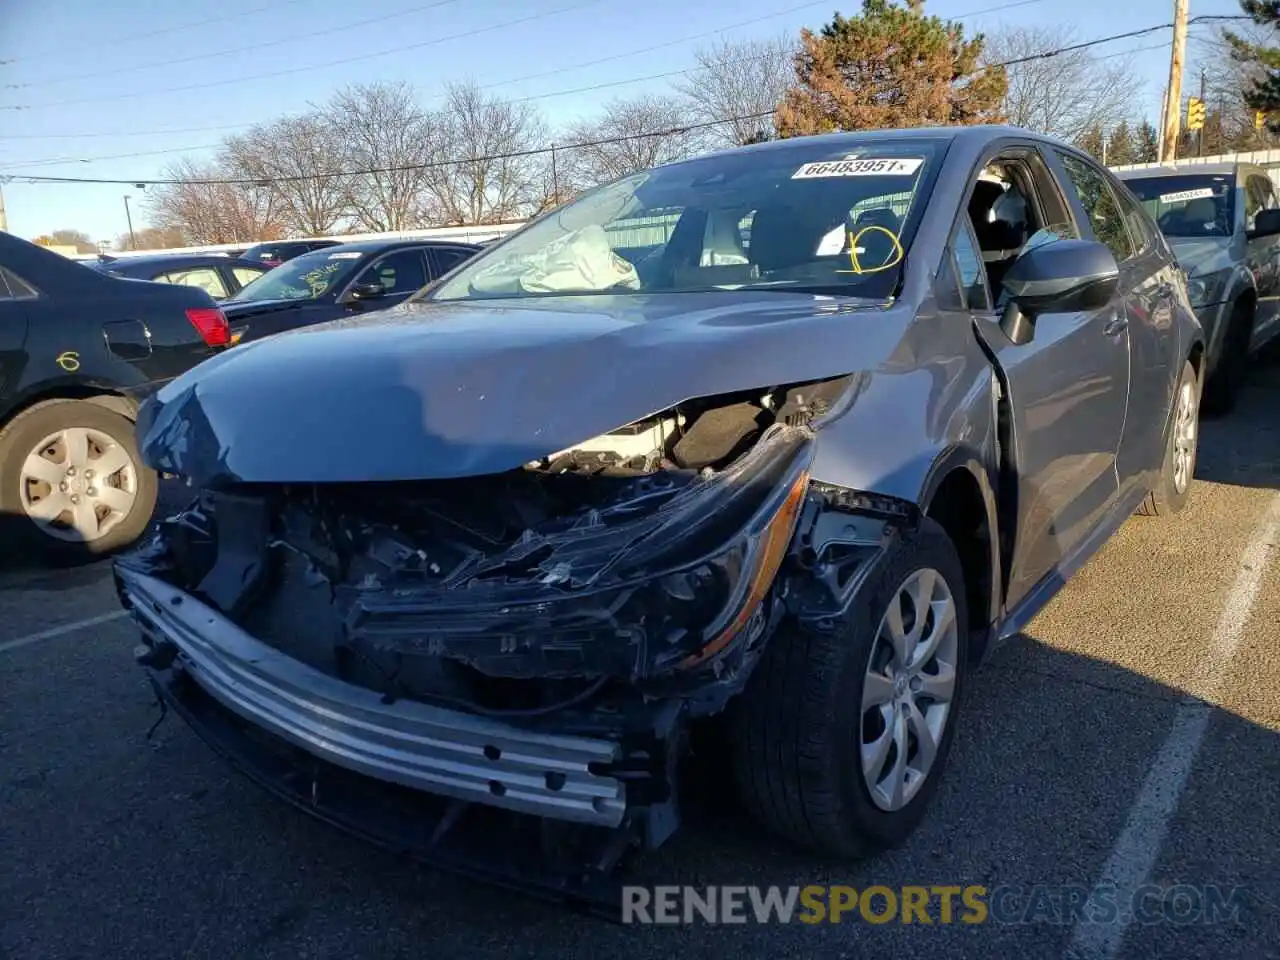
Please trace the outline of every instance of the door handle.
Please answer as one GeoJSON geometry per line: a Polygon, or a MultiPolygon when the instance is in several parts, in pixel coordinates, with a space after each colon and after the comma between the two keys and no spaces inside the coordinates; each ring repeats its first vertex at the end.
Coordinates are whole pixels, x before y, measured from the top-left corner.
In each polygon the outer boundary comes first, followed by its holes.
{"type": "Polygon", "coordinates": [[[1113,337],[1118,335],[1127,329],[1128,323],[1127,315],[1122,314],[1117,314],[1108,322],[1104,328],[1104,336],[1113,337]]]}

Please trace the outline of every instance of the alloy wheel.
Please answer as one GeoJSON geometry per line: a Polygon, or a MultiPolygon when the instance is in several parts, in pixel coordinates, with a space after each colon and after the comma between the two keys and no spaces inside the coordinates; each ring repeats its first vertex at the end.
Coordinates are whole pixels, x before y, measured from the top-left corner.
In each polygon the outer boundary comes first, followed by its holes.
{"type": "Polygon", "coordinates": [[[913,571],[896,590],[877,629],[863,682],[861,726],[861,769],[866,786],[876,807],[889,812],[900,810],[914,798],[932,771],[956,694],[957,658],[960,647],[955,600],[946,579],[932,567],[913,571]]]}
{"type": "Polygon", "coordinates": [[[1179,391],[1173,434],[1173,485],[1178,494],[1185,492],[1191,481],[1194,469],[1198,428],[1197,403],[1194,382],[1187,381],[1183,383],[1179,391]]]}

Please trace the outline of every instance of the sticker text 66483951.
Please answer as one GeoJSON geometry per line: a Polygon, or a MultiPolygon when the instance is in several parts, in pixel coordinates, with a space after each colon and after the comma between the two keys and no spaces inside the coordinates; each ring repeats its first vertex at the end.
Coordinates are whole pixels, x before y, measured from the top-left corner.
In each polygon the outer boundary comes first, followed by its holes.
{"type": "Polygon", "coordinates": [[[862,176],[897,176],[914,174],[923,162],[923,158],[862,158],[812,162],[804,165],[792,175],[792,179],[862,176]]]}

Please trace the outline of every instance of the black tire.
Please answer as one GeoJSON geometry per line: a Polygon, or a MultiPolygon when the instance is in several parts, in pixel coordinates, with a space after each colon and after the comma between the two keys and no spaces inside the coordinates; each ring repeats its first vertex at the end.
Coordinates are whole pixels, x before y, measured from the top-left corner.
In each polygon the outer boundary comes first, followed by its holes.
{"type": "Polygon", "coordinates": [[[1233,307],[1224,336],[1221,356],[1203,389],[1202,411],[1207,415],[1218,416],[1228,414],[1235,408],[1240,390],[1249,365],[1249,349],[1252,337],[1254,313],[1253,307],[1247,302],[1237,301],[1233,307]]]}
{"type": "Polygon", "coordinates": [[[1169,516],[1180,512],[1189,500],[1198,452],[1200,398],[1201,382],[1189,360],[1184,365],[1173,399],[1173,409],[1170,413],[1166,432],[1164,456],[1159,477],[1155,487],[1148,495],[1139,508],[1138,513],[1145,516],[1169,516]],[[1191,446],[1191,459],[1184,488],[1180,490],[1176,481],[1177,445],[1177,435],[1180,399],[1188,385],[1194,398],[1193,421],[1196,427],[1191,446]]]}
{"type": "Polygon", "coordinates": [[[787,624],[772,638],[743,695],[735,702],[729,719],[735,777],[746,809],[763,825],[809,851],[848,859],[901,844],[921,821],[945,766],[964,689],[968,652],[968,619],[963,572],[955,547],[940,525],[924,518],[918,531],[897,543],[857,595],[844,627],[827,633],[808,632],[787,624]],[[951,708],[932,765],[913,799],[891,813],[876,805],[861,771],[863,684],[882,619],[891,600],[897,601],[899,588],[914,572],[931,568],[942,575],[954,601],[958,641],[951,708]]]}
{"type": "Polygon", "coordinates": [[[134,424],[127,418],[93,402],[73,400],[52,400],[35,405],[15,417],[0,433],[0,543],[16,545],[18,560],[34,559],[46,563],[77,563],[108,555],[132,544],[147,530],[153,516],[158,494],[158,476],[143,465],[135,440],[134,424]],[[57,539],[28,517],[23,506],[21,485],[23,461],[45,437],[72,427],[87,428],[104,434],[120,446],[132,462],[137,484],[135,499],[128,513],[100,537],[85,542],[57,539]]]}

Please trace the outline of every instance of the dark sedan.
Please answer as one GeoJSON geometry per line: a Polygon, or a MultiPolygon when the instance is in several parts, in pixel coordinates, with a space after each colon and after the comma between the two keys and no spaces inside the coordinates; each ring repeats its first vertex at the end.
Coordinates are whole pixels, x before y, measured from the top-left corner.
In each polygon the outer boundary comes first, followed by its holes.
{"type": "Polygon", "coordinates": [[[94,269],[117,276],[136,279],[198,287],[206,292],[215,300],[223,300],[240,292],[244,287],[272,269],[266,263],[218,255],[196,254],[161,254],[131,257],[105,258],[86,264],[94,269]]]}
{"type": "Polygon", "coordinates": [[[223,304],[232,327],[234,342],[257,339],[279,332],[395,305],[478,252],[476,245],[419,240],[373,240],[334,246],[294,258],[243,289],[223,304]]]}
{"type": "Polygon", "coordinates": [[[158,491],[156,473],[144,467],[136,447],[133,422],[140,401],[156,387],[227,347],[230,336],[225,318],[206,292],[189,286],[146,283],[88,269],[62,256],[0,231],[0,551],[80,559],[125,546],[139,536],[150,522],[158,491]]]}
{"type": "Polygon", "coordinates": [[[680,822],[679,760],[714,715],[726,721],[696,764],[726,756],[746,807],[765,827],[824,858],[855,858],[905,841],[921,821],[942,778],[972,669],[1026,625],[1133,514],[1175,515],[1192,497],[1205,343],[1180,271],[1156,224],[1118,180],[1079,149],[1020,128],[975,126],[806,136],[715,153],[637,173],[591,191],[492,247],[395,311],[284,335],[230,351],[162,389],[138,419],[147,462],[188,479],[195,499],[139,552],[116,562],[119,590],[141,629],[139,656],[159,691],[210,742],[302,809],[362,834],[487,877],[582,893],[627,850],[662,845],[680,822]]]}

